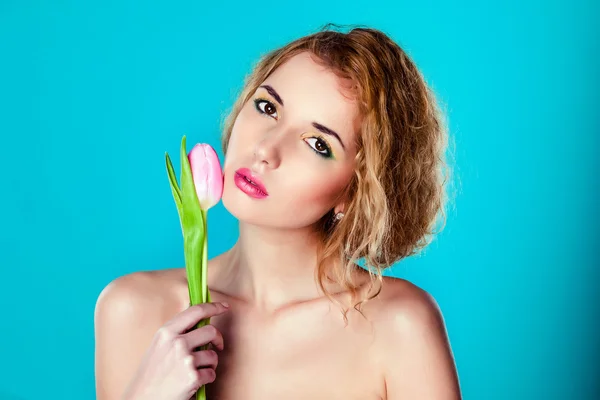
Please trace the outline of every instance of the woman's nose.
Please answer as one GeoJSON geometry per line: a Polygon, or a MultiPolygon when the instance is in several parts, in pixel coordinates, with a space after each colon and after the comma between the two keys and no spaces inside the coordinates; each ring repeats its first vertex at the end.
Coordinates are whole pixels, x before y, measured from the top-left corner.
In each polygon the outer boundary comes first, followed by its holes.
{"type": "Polygon", "coordinates": [[[265,164],[270,168],[277,168],[280,163],[281,153],[282,137],[281,132],[278,133],[274,131],[266,135],[255,147],[254,154],[256,163],[265,164]]]}

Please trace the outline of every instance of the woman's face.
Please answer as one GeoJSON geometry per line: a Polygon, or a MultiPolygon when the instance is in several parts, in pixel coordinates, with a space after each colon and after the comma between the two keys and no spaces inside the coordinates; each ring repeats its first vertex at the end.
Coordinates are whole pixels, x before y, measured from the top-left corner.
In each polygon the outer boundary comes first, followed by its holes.
{"type": "Polygon", "coordinates": [[[341,95],[342,84],[349,84],[314,62],[306,52],[295,56],[279,67],[267,78],[245,104],[234,123],[223,168],[224,175],[223,204],[230,213],[240,220],[257,225],[284,228],[302,228],[313,224],[343,199],[336,199],[349,182],[353,174],[356,150],[354,142],[360,122],[356,102],[341,95]],[[268,196],[260,198],[252,197],[239,188],[235,178],[236,172],[241,168],[246,168],[261,181],[268,196]],[[328,129],[331,134],[323,133],[328,129]]]}

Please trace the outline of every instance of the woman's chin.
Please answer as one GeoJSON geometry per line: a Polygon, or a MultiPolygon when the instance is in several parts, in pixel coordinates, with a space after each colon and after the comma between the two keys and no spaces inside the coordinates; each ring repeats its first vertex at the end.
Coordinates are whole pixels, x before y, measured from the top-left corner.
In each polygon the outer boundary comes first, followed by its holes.
{"type": "MultiPolygon", "coordinates": [[[[267,219],[271,219],[272,215],[266,216],[263,215],[266,209],[264,206],[250,203],[247,201],[252,199],[232,198],[224,195],[221,200],[224,208],[240,222],[256,225],[264,225],[267,223],[267,219]]],[[[241,194],[245,196],[242,192],[241,194]]]]}

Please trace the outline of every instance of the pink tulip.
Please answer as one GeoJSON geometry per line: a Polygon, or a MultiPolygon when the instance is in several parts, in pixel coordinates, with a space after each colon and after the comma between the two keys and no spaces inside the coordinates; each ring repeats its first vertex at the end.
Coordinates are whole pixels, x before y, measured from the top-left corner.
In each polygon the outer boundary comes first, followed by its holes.
{"type": "Polygon", "coordinates": [[[217,204],[221,198],[223,190],[223,176],[219,159],[214,149],[208,144],[196,144],[188,154],[188,158],[197,195],[201,208],[205,211],[217,204]]]}

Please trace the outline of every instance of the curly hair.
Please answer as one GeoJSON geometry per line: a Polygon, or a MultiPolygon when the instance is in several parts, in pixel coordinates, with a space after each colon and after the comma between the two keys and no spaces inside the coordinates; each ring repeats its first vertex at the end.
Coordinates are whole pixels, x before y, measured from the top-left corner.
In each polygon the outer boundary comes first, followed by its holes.
{"type": "MultiPolygon", "coordinates": [[[[332,301],[342,306],[325,288],[322,280],[332,278],[356,298],[358,291],[350,278],[353,270],[360,267],[355,262],[363,258],[371,279],[368,294],[352,305],[360,314],[362,304],[376,297],[381,291],[383,284],[382,271],[401,259],[416,254],[430,243],[439,215],[443,216],[442,230],[446,222],[445,205],[448,199],[446,185],[450,169],[447,164],[445,152],[448,142],[447,128],[434,94],[413,62],[403,49],[380,30],[359,26],[345,33],[330,28],[339,26],[330,22],[313,34],[298,39],[261,57],[245,78],[242,90],[229,113],[224,119],[222,146],[225,155],[234,123],[241,109],[259,86],[276,68],[298,53],[309,52],[314,60],[341,78],[350,80],[363,122],[356,136],[357,153],[355,160],[355,173],[340,198],[349,195],[342,220],[333,223],[333,208],[315,224],[320,239],[317,254],[316,280],[323,293],[332,301]],[[335,257],[339,258],[340,263],[328,263],[335,257]],[[375,294],[369,295],[377,283],[375,294]]],[[[347,309],[342,308],[342,314],[347,325],[347,309]]]]}

